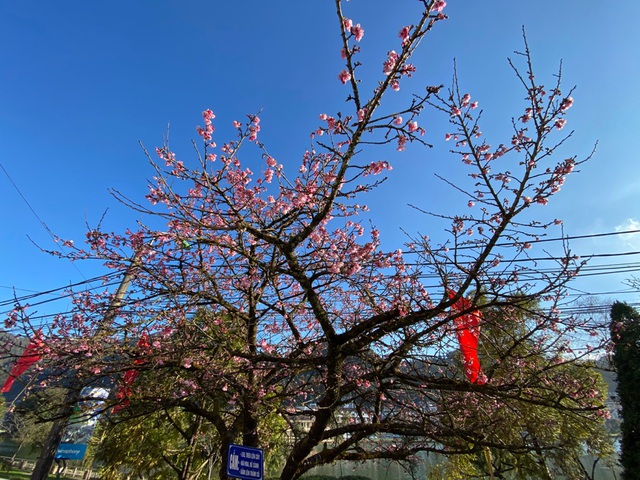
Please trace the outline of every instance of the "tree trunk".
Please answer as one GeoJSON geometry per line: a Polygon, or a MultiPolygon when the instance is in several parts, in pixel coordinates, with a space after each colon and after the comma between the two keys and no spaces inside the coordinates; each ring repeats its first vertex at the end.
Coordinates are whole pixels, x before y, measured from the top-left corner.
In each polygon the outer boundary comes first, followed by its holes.
{"type": "Polygon", "coordinates": [[[220,448],[221,458],[219,472],[219,480],[228,480],[227,471],[226,466],[229,453],[229,442],[223,440],[220,448]]]}
{"type": "Polygon", "coordinates": [[[54,421],[52,428],[40,452],[40,454],[33,471],[30,480],[45,480],[47,479],[53,463],[55,454],[61,441],[63,432],[68,420],[72,413],[73,409],[78,397],[78,393],[74,389],[70,389],[67,394],[64,401],[63,411],[58,419],[54,421]]]}

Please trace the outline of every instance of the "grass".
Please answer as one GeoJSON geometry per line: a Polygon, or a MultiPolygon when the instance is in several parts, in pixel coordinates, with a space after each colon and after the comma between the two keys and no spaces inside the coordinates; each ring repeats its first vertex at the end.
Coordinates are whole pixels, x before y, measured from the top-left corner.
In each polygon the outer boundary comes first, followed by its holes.
{"type": "MultiPolygon", "coordinates": [[[[27,472],[15,470],[11,470],[9,471],[0,471],[0,479],[15,480],[29,480],[31,476],[31,472],[27,472]]],[[[65,480],[78,480],[74,479],[65,476],[61,476],[60,479],[65,480]]],[[[49,475],[47,479],[56,479],[56,475],[49,475]]]]}

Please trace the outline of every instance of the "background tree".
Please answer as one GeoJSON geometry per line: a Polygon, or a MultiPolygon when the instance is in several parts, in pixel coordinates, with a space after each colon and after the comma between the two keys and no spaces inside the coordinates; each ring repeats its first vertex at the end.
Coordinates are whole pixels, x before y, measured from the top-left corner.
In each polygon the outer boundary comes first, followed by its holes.
{"type": "Polygon", "coordinates": [[[469,453],[449,457],[431,474],[432,478],[485,478],[492,472],[496,478],[521,479],[589,478],[581,459],[586,453],[598,459],[612,461],[613,449],[605,428],[605,402],[607,398],[607,386],[592,361],[566,362],[562,356],[550,356],[546,342],[555,340],[536,330],[538,308],[527,304],[516,307],[493,308],[484,310],[480,346],[482,364],[491,385],[514,385],[517,378],[527,378],[526,384],[521,384],[524,391],[513,391],[511,395],[502,399],[480,395],[470,395],[466,392],[449,392],[442,400],[450,406],[450,427],[457,430],[461,423],[473,425],[484,434],[485,446],[477,446],[460,437],[460,449],[468,448],[469,453]],[[551,407],[552,398],[558,403],[551,407]],[[500,448],[508,444],[511,448],[500,448]]]}
{"type": "Polygon", "coordinates": [[[210,461],[220,462],[214,455],[219,449],[219,443],[211,434],[211,428],[207,431],[208,424],[203,424],[202,419],[178,409],[150,413],[125,422],[108,425],[102,430],[96,450],[96,460],[104,466],[101,471],[102,478],[109,479],[127,478],[133,473],[149,478],[176,478],[180,480],[190,480],[198,478],[206,478],[210,461]]]}
{"type": "Polygon", "coordinates": [[[18,450],[16,454],[24,447],[28,447],[31,451],[40,449],[45,441],[53,421],[59,414],[60,407],[66,394],[66,389],[57,387],[51,388],[33,388],[30,395],[22,399],[18,399],[8,413],[5,423],[11,437],[18,445],[18,450]]]}
{"type": "MultiPolygon", "coordinates": [[[[223,459],[231,442],[263,447],[268,438],[261,426],[274,411],[291,431],[280,478],[295,479],[316,466],[342,460],[388,459],[411,462],[419,452],[464,453],[487,447],[508,451],[536,451],[539,447],[512,437],[492,444],[477,421],[461,421],[456,398],[506,405],[517,403],[583,411],[584,421],[596,421],[599,401],[576,403],[583,395],[576,380],[561,374],[565,389],[542,396],[528,387],[549,365],[532,362],[522,373],[483,384],[469,382],[460,366],[446,360],[455,344],[456,319],[476,309],[506,308],[542,299],[546,310],[514,331],[514,346],[534,336],[541,338],[539,358],[561,358],[567,365],[581,358],[569,341],[587,326],[557,311],[563,288],[581,266],[566,247],[553,273],[527,262],[529,247],[559,221],[543,221],[537,209],[547,204],[581,160],[560,155],[566,114],[573,102],[569,91],[562,93],[559,74],[548,89],[535,77],[527,45],[521,55],[523,72],[511,64],[524,90],[525,104],[512,121],[512,131],[492,142],[481,133],[479,104],[454,81],[449,90],[436,86],[421,87],[419,94],[387,100],[417,69],[409,60],[428,33],[446,18],[444,0],[420,0],[420,14],[404,23],[381,65],[369,70],[358,61],[365,28],[342,13],[343,1],[335,0],[343,66],[336,79],[347,89],[345,110],[334,115],[323,113],[297,168],[278,161],[258,139],[262,125],[257,115],[249,115],[246,122],[233,121],[238,137],[217,147],[214,138],[213,112],[205,109],[199,133],[203,143],[192,166],[165,145],[156,150],[155,175],[149,185],[148,206],[115,194],[142,217],[138,228],[121,234],[90,229],[85,250],[66,242],[74,259],[98,259],[115,272],[128,272],[132,280],[125,299],[114,307],[110,293],[77,292],[74,313],[56,316],[43,352],[52,371],[73,372],[78,385],[116,377],[132,370],[153,370],[157,384],[136,398],[134,382],[130,405],[159,410],[179,408],[206,419],[216,429],[223,459]],[[390,144],[402,152],[409,142],[428,147],[418,118],[424,108],[434,109],[450,121],[451,154],[468,174],[448,183],[461,194],[460,204],[465,213],[432,213],[430,228],[442,227],[447,239],[436,243],[426,235],[412,232],[407,245],[413,256],[410,262],[399,248],[388,252],[381,247],[381,236],[363,203],[392,167],[373,146],[390,144]],[[144,334],[151,340],[143,352],[137,345],[144,334]],[[470,307],[450,309],[465,296],[470,307]]],[[[6,325],[29,324],[28,313],[16,308],[6,325]]],[[[515,349],[504,352],[503,363],[521,361],[515,349]]],[[[496,416],[497,424],[512,418],[496,416]]]]}
{"type": "Polygon", "coordinates": [[[640,402],[637,391],[640,378],[640,315],[635,309],[624,303],[617,302],[612,305],[611,312],[611,339],[613,343],[613,365],[618,375],[618,395],[621,406],[621,449],[620,462],[623,468],[623,479],[637,478],[640,474],[640,402]]]}
{"type": "MultiPolygon", "coordinates": [[[[226,459],[219,456],[222,445],[219,432],[214,425],[236,425],[236,436],[241,432],[242,418],[232,418],[234,410],[227,407],[230,397],[225,391],[207,387],[204,380],[205,366],[186,357],[180,365],[165,365],[161,368],[147,369],[139,362],[143,369],[142,373],[129,388],[126,396],[120,396],[120,403],[116,404],[117,414],[107,415],[108,421],[104,422],[100,440],[96,446],[97,458],[104,466],[104,474],[110,478],[125,478],[131,472],[157,478],[176,478],[184,480],[199,478],[205,473],[210,477],[214,468],[218,470],[225,468],[226,459]],[[158,410],[158,398],[166,399],[168,385],[179,393],[169,407],[158,410]],[[199,383],[206,387],[193,389],[199,383]]],[[[200,337],[201,347],[210,346],[210,342],[239,346],[241,342],[233,333],[232,321],[227,322],[229,338],[224,341],[216,332],[218,328],[206,310],[201,310],[195,315],[192,323],[172,334],[172,345],[180,349],[186,341],[193,342],[195,337],[200,337]],[[203,336],[203,331],[208,331],[207,337],[203,336]]],[[[282,460],[284,443],[286,439],[286,425],[273,408],[269,411],[259,408],[260,419],[259,432],[265,452],[266,467],[271,471],[277,471],[282,460]]],[[[236,368],[231,364],[215,366],[229,372],[236,368]]],[[[215,356],[210,359],[208,367],[213,368],[215,356]]]]}

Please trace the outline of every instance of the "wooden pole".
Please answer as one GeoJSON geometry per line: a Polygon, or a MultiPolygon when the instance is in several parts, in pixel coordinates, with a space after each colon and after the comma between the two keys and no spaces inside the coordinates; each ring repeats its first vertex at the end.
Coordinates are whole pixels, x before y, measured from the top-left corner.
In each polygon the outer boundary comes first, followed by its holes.
{"type": "MultiPolygon", "coordinates": [[[[63,411],[59,419],[55,420],[47,438],[40,452],[40,454],[30,478],[30,480],[45,480],[47,479],[53,463],[56,452],[61,441],[63,432],[68,420],[72,414],[74,405],[78,401],[79,391],[77,386],[72,384],[64,400],[63,411]]],[[[127,270],[104,316],[98,331],[99,333],[103,325],[108,325],[115,317],[117,309],[122,305],[122,301],[127,290],[133,278],[132,269],[134,265],[134,260],[132,260],[131,265],[127,270]]]]}
{"type": "Polygon", "coordinates": [[[490,449],[488,447],[484,447],[484,453],[490,477],[491,480],[494,480],[493,468],[492,463],[492,457],[490,449]]]}

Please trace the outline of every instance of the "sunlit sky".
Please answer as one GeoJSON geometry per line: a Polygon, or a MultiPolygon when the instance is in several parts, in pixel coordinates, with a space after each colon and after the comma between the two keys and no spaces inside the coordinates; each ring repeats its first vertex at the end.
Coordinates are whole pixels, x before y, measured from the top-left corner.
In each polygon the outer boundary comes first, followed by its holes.
{"type": "MultiPolygon", "coordinates": [[[[336,78],[341,69],[339,29],[332,0],[263,2],[185,1],[37,2],[0,1],[0,192],[0,299],[43,291],[78,282],[105,272],[97,265],[75,264],[51,257],[39,250],[56,248],[41,221],[55,234],[82,243],[87,225],[96,226],[106,211],[103,227],[120,232],[135,225],[136,216],[113,199],[108,190],[113,188],[136,200],[142,200],[152,172],[138,142],[151,149],[162,144],[169,123],[172,149],[187,163],[196,160],[191,146],[204,108],[214,109],[218,143],[233,137],[232,121],[261,110],[261,138],[277,161],[294,170],[309,142],[309,133],[319,125],[318,115],[348,109],[346,88],[336,78]]],[[[423,42],[414,60],[419,71],[388,99],[392,104],[429,85],[450,84],[455,60],[463,91],[469,91],[484,111],[483,132],[496,144],[510,139],[510,119],[521,115],[523,94],[506,60],[523,47],[522,30],[525,26],[538,77],[551,84],[562,59],[562,76],[566,89],[576,85],[566,131],[575,131],[564,150],[584,159],[598,143],[595,155],[540,213],[546,219],[563,218],[565,235],[578,236],[639,229],[640,166],[634,141],[640,128],[638,84],[640,80],[640,2],[629,0],[605,3],[588,0],[492,1],[450,0],[444,12],[448,15],[423,42]]],[[[405,239],[402,229],[436,236],[443,229],[407,205],[448,213],[464,209],[466,202],[452,194],[433,174],[441,174],[452,180],[465,173],[449,154],[443,137],[448,127],[447,118],[429,113],[420,121],[435,149],[428,150],[412,146],[400,154],[393,149],[365,152],[374,159],[388,159],[395,168],[379,191],[366,200],[387,247],[400,246],[405,239]]],[[[344,4],[345,14],[365,28],[361,58],[366,82],[375,85],[388,50],[398,48],[398,30],[416,19],[418,0],[353,0],[344,4]]],[[[576,240],[571,247],[579,256],[640,251],[640,235],[618,235],[576,240]]],[[[587,276],[575,282],[576,292],[602,293],[634,303],[637,299],[621,282],[632,274],[587,276]]],[[[638,262],[637,254],[593,260],[607,265],[638,262]]]]}

